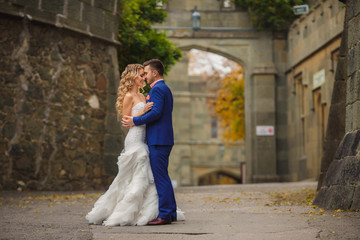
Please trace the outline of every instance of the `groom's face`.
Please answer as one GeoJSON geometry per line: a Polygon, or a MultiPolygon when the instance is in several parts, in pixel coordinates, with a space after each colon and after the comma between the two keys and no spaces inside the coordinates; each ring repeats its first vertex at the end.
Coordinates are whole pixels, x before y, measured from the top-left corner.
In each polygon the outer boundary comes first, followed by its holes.
{"type": "Polygon", "coordinates": [[[144,71],[146,78],[148,84],[150,84],[154,82],[154,78],[153,71],[150,67],[149,65],[147,66],[145,66],[144,71]]]}

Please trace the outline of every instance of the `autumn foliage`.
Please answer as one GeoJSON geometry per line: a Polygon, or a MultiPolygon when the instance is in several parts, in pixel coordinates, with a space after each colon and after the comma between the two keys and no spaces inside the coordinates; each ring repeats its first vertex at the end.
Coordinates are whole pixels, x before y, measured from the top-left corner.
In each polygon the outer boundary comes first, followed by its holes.
{"type": "Polygon", "coordinates": [[[242,68],[237,68],[225,76],[221,81],[221,88],[217,92],[216,98],[214,102],[214,109],[215,115],[219,121],[224,130],[223,135],[223,139],[230,141],[237,141],[243,139],[245,135],[245,123],[244,100],[244,76],[242,68]]]}

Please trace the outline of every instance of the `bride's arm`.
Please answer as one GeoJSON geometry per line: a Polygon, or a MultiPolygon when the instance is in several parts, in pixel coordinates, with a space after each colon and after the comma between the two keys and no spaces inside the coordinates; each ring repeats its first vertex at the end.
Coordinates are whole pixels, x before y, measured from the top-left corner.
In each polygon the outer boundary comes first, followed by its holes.
{"type": "Polygon", "coordinates": [[[122,115],[125,116],[131,116],[131,111],[133,103],[133,98],[131,94],[126,94],[124,98],[123,103],[122,115]]]}

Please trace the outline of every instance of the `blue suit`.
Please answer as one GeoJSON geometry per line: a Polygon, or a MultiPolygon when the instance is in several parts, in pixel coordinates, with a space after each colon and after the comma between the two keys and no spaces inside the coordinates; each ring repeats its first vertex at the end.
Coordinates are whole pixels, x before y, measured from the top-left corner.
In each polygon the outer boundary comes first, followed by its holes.
{"type": "Polygon", "coordinates": [[[176,217],[176,203],[173,188],[168,173],[169,156],[173,145],[174,145],[174,139],[172,121],[173,99],[171,91],[164,81],[160,80],[152,87],[149,93],[150,99],[146,100],[154,103],[152,110],[142,116],[133,118],[133,121],[136,126],[146,124],[146,133],[147,143],[149,147],[150,162],[154,177],[155,183],[159,197],[159,217],[163,219],[170,220],[176,217]]]}

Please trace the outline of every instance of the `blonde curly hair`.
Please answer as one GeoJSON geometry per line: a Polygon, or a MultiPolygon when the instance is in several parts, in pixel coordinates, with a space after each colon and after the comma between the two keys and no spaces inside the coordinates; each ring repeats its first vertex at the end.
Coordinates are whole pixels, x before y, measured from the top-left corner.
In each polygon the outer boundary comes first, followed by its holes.
{"type": "Polygon", "coordinates": [[[122,111],[124,98],[125,96],[130,90],[134,85],[136,77],[138,76],[140,70],[144,68],[143,65],[139,64],[130,64],[128,65],[127,65],[121,76],[120,83],[117,93],[117,100],[115,105],[117,112],[118,120],[121,115],[122,111]]]}

